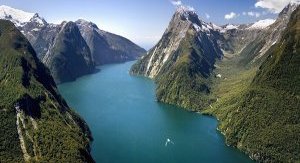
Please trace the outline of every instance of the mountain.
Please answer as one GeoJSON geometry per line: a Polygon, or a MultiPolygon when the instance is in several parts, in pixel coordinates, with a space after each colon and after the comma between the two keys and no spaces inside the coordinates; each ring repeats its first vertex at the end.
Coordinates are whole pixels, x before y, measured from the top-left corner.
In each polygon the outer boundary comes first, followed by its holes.
{"type": "MultiPolygon", "coordinates": [[[[252,159],[265,162],[300,162],[300,156],[300,123],[300,70],[300,7],[297,8],[290,17],[287,24],[280,37],[272,47],[268,49],[265,55],[267,56],[255,74],[250,84],[243,83],[241,88],[239,81],[228,79],[236,85],[230,86],[226,93],[218,94],[222,96],[207,112],[217,116],[220,121],[219,129],[222,131],[226,138],[226,142],[230,145],[235,146],[249,154],[252,159]]],[[[222,87],[227,87],[231,84],[221,84],[222,87]]],[[[238,80],[245,80],[241,76],[238,80]]],[[[286,7],[283,12],[287,9],[286,7]]]]}
{"type": "Polygon", "coordinates": [[[54,80],[51,76],[49,70],[39,61],[33,48],[27,40],[17,28],[10,22],[6,20],[0,20],[0,90],[1,88],[0,98],[1,102],[0,107],[0,142],[0,158],[1,162],[93,162],[90,152],[90,142],[92,139],[90,131],[87,125],[67,104],[58,92],[54,80]]]}
{"type": "MultiPolygon", "coordinates": [[[[9,20],[14,23],[30,42],[35,50],[39,59],[42,61],[48,61],[46,65],[51,66],[50,70],[56,82],[59,83],[75,80],[75,78],[93,72],[86,67],[90,66],[90,61],[87,61],[87,66],[79,67],[73,70],[71,69],[79,65],[69,65],[77,62],[68,62],[68,70],[64,70],[60,67],[54,68],[53,66],[58,66],[58,63],[49,63],[56,60],[49,60],[49,58],[57,58],[57,56],[48,57],[51,55],[73,51],[78,57],[78,52],[83,52],[82,56],[86,58],[91,54],[92,61],[97,65],[112,63],[116,63],[134,60],[142,56],[146,51],[124,37],[113,34],[99,29],[96,25],[91,22],[88,22],[84,20],[79,20],[74,23],[80,31],[80,37],[76,32],[76,38],[82,37],[88,46],[87,50],[81,39],[72,40],[71,42],[78,46],[76,53],[71,49],[66,49],[74,46],[67,46],[60,40],[67,40],[71,38],[61,38],[68,35],[61,34],[61,30],[64,28],[66,23],[56,24],[49,23],[37,13],[30,13],[2,5],[0,8],[0,18],[9,20]],[[66,71],[71,71],[70,75],[64,76],[66,71]],[[57,50],[64,50],[60,52],[57,50]],[[46,54],[48,58],[45,58],[46,54]],[[64,77],[60,77],[62,74],[64,77]],[[77,72],[80,68],[81,70],[77,72]],[[78,41],[80,42],[73,42],[78,41]]],[[[61,61],[67,62],[71,56],[66,54],[61,61]]]]}
{"type": "Polygon", "coordinates": [[[30,42],[33,46],[39,58],[43,58],[52,42],[55,36],[58,32],[58,28],[54,28],[57,26],[52,24],[48,24],[45,20],[36,13],[31,13],[16,9],[8,6],[2,5],[0,7],[0,18],[8,20],[14,23],[30,42]]]}
{"type": "Polygon", "coordinates": [[[258,34],[256,38],[245,47],[244,48],[241,52],[242,59],[240,63],[243,65],[248,64],[257,66],[257,64],[259,65],[267,56],[265,55],[269,48],[277,42],[280,38],[283,31],[286,27],[289,21],[290,17],[292,13],[297,7],[300,4],[296,3],[291,3],[288,5],[280,12],[278,17],[275,22],[259,33],[258,34]]]}
{"type": "Polygon", "coordinates": [[[116,35],[99,29],[96,24],[80,19],[79,20],[75,22],[78,26],[83,37],[87,43],[91,51],[92,56],[95,63],[98,65],[106,64],[111,63],[116,63],[128,61],[137,59],[143,55],[146,51],[129,40],[121,36],[116,35]]]}
{"type": "Polygon", "coordinates": [[[225,136],[227,144],[238,148],[248,154],[252,159],[263,162],[296,162],[300,160],[299,154],[300,146],[299,134],[300,124],[299,117],[300,113],[299,86],[299,62],[299,3],[289,3],[278,16],[277,20],[262,20],[249,24],[217,26],[211,23],[206,23],[199,19],[195,12],[181,5],[176,11],[167,29],[158,43],[130,69],[131,74],[144,76],[154,79],[157,85],[156,94],[158,101],[171,104],[177,105],[192,111],[198,111],[202,113],[216,116],[220,122],[218,128],[225,136]]]}
{"type": "Polygon", "coordinates": [[[186,7],[182,6],[177,9],[177,10],[158,44],[154,47],[140,60],[132,67],[131,74],[141,75],[155,79],[157,83],[157,88],[156,92],[158,101],[179,105],[188,109],[195,110],[200,106],[204,106],[208,104],[209,100],[208,95],[210,91],[210,81],[209,77],[214,68],[215,61],[222,58],[222,52],[218,45],[216,37],[218,34],[216,27],[200,20],[195,12],[186,7]]]}
{"type": "Polygon", "coordinates": [[[219,60],[223,58],[231,60],[232,58],[236,61],[233,64],[237,66],[231,68],[240,70],[249,67],[257,68],[266,57],[265,53],[279,38],[285,28],[291,14],[296,9],[297,3],[290,3],[279,15],[276,21],[271,19],[263,20],[250,24],[217,26],[211,23],[207,23],[199,19],[196,13],[183,6],[178,7],[168,27],[159,42],[141,59],[132,67],[131,74],[144,76],[155,79],[157,86],[156,93],[158,101],[181,106],[190,110],[200,110],[212,103],[217,99],[211,95],[211,91],[215,78],[221,75],[215,68],[219,69],[219,60]]]}
{"type": "Polygon", "coordinates": [[[60,31],[55,38],[54,44],[50,47],[46,55],[43,59],[43,63],[49,68],[53,77],[57,83],[61,83],[65,82],[72,81],[81,76],[94,72],[95,67],[91,56],[90,50],[85,41],[82,37],[80,32],[77,26],[74,22],[65,22],[62,26],[60,31]]]}

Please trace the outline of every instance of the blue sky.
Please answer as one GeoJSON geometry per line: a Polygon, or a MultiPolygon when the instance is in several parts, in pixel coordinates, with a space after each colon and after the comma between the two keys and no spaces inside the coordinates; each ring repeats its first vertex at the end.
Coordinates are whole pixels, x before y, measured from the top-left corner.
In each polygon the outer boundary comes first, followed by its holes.
{"type": "Polygon", "coordinates": [[[247,23],[254,22],[260,19],[271,18],[276,18],[278,11],[274,9],[280,2],[275,1],[284,1],[284,3],[291,0],[184,0],[180,1],[176,0],[96,0],[0,0],[0,5],[6,5],[26,11],[39,13],[43,17],[49,22],[54,23],[59,23],[64,20],[69,20],[74,21],[81,18],[91,21],[97,24],[100,28],[126,37],[143,47],[147,49],[154,45],[160,38],[167,26],[174,12],[176,7],[173,3],[176,1],[184,5],[193,7],[200,17],[207,22],[212,22],[219,25],[230,23],[247,23]],[[272,4],[268,2],[274,2],[272,10],[272,4]],[[262,3],[258,5],[257,3],[262,3]],[[226,13],[227,15],[225,20],[226,13]]]}

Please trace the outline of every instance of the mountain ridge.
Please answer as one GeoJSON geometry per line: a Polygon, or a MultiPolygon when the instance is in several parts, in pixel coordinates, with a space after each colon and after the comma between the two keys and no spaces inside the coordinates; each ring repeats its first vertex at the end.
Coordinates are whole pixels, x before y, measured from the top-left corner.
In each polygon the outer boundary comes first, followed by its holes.
{"type": "MultiPolygon", "coordinates": [[[[93,63],[97,66],[112,63],[117,63],[134,60],[143,55],[146,51],[131,41],[121,36],[110,33],[99,29],[94,23],[81,20],[79,20],[74,23],[79,28],[81,37],[83,37],[88,46],[93,63]],[[91,23],[91,25],[85,27],[79,24],[84,22],[87,23],[91,23]],[[88,32],[92,30],[92,34],[88,32]]],[[[29,13],[6,6],[0,6],[0,18],[12,21],[27,38],[33,46],[38,56],[41,61],[53,61],[48,59],[50,54],[53,54],[53,47],[64,46],[63,42],[57,42],[60,32],[64,27],[66,20],[60,24],[55,24],[49,23],[37,13],[29,13]],[[25,18],[21,17],[25,14],[25,18]],[[47,55],[47,59],[43,58],[47,55]]],[[[84,71],[87,73],[78,73],[74,70],[68,70],[72,74],[64,79],[58,75],[56,70],[59,70],[58,74],[65,74],[64,70],[59,68],[60,65],[47,63],[46,65],[57,65],[57,68],[50,67],[51,72],[57,83],[72,81],[81,76],[92,73],[97,70],[84,71]]],[[[75,48],[79,51],[75,53],[86,51],[85,49],[75,48]]],[[[64,58],[62,64],[67,64],[68,58],[64,58]]],[[[82,53],[80,57],[85,57],[86,53],[82,53]]],[[[80,67],[84,70],[78,72],[83,72],[87,67],[80,67]]],[[[74,68],[78,65],[72,65],[68,67],[72,67],[74,68]]],[[[79,42],[75,43],[76,44],[83,44],[79,42]]],[[[81,46],[82,48],[86,48],[86,46],[81,46]]],[[[56,47],[56,51],[60,49],[56,47]]],[[[64,53],[62,51],[57,53],[64,53]]],[[[51,57],[55,59],[55,56],[51,57]]]]}

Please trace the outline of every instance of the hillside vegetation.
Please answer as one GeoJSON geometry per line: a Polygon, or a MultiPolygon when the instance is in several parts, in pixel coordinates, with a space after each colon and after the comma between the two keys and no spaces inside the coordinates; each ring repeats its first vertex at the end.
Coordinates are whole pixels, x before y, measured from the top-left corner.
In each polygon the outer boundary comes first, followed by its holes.
{"type": "Polygon", "coordinates": [[[228,79],[216,84],[216,90],[214,95],[221,98],[203,113],[208,114],[212,114],[217,116],[220,121],[219,128],[226,137],[226,142],[230,145],[235,146],[249,154],[253,159],[268,162],[295,162],[300,161],[300,82],[300,7],[292,15],[289,23],[280,40],[268,50],[266,59],[259,68],[256,74],[254,69],[242,71],[237,74],[229,76],[228,79]]]}
{"type": "Polygon", "coordinates": [[[0,143],[0,162],[93,162],[90,153],[89,144],[92,138],[89,129],[84,121],[74,112],[70,109],[58,92],[55,83],[48,70],[38,59],[31,45],[12,23],[4,20],[0,20],[0,102],[0,143]]]}

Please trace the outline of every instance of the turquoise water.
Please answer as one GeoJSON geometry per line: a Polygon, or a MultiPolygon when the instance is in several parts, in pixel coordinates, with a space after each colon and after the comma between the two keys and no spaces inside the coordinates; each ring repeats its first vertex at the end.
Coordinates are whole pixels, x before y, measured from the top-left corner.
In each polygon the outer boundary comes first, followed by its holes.
{"type": "Polygon", "coordinates": [[[70,106],[74,108],[87,122],[92,132],[94,139],[92,146],[92,155],[97,162],[101,162],[118,163],[122,162],[135,163],[143,163],[152,162],[156,163],[181,162],[187,163],[192,162],[224,162],[228,163],[239,162],[252,162],[247,156],[235,149],[225,145],[223,136],[216,130],[217,122],[214,118],[194,113],[188,112],[176,107],[158,103],[155,100],[155,85],[153,81],[145,78],[140,77],[130,76],[128,72],[131,66],[135,62],[127,62],[127,63],[102,66],[100,72],[83,77],[74,82],[63,84],[58,87],[60,91],[70,106]],[[171,142],[165,145],[168,138],[171,142]]]}

